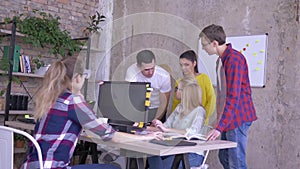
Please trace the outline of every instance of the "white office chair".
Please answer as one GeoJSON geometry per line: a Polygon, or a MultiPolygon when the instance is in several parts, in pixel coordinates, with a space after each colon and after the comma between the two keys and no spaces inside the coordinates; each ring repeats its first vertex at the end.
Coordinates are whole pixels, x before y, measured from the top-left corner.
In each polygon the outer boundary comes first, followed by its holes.
{"type": "Polygon", "coordinates": [[[0,151],[1,149],[0,158],[0,168],[3,169],[13,169],[13,165],[14,161],[13,162],[14,150],[14,143],[13,145],[14,139],[14,133],[17,133],[22,135],[26,137],[33,143],[37,150],[40,168],[41,169],[43,169],[43,165],[41,149],[37,141],[29,134],[23,131],[13,128],[4,126],[0,126],[0,151]]]}

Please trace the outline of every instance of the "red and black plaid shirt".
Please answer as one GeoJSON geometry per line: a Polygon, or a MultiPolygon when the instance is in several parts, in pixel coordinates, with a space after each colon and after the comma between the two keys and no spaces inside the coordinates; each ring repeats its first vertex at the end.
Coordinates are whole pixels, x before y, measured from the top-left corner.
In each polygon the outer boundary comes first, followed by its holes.
{"type": "Polygon", "coordinates": [[[227,91],[222,92],[226,92],[226,96],[224,109],[220,120],[218,124],[216,129],[220,131],[226,131],[231,130],[241,125],[242,123],[247,122],[255,121],[257,118],[254,106],[252,101],[250,84],[248,72],[248,68],[247,63],[245,57],[241,53],[237,51],[232,48],[231,44],[227,44],[227,48],[226,49],[221,57],[222,62],[224,69],[226,80],[226,85],[227,91]]]}

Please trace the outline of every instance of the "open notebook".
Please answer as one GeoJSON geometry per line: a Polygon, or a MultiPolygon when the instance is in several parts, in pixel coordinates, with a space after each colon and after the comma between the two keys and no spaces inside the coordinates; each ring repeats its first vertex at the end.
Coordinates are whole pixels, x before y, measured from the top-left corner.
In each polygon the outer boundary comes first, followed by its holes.
{"type": "Polygon", "coordinates": [[[189,135],[185,135],[177,133],[163,133],[164,138],[169,139],[178,139],[193,140],[201,140],[205,141],[207,140],[205,135],[199,134],[189,135]]]}

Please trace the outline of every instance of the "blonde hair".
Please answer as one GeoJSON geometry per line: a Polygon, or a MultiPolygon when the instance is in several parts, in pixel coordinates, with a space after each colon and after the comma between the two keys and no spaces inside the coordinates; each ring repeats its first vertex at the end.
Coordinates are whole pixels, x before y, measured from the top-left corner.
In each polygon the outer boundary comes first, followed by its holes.
{"type": "Polygon", "coordinates": [[[202,91],[197,81],[194,77],[184,77],[179,83],[180,87],[182,88],[181,95],[182,113],[182,115],[185,115],[189,113],[197,107],[200,106],[202,106],[202,91]]]}
{"type": "Polygon", "coordinates": [[[44,77],[41,88],[38,91],[35,97],[34,96],[35,106],[34,115],[35,119],[40,119],[47,114],[52,105],[53,105],[61,94],[65,92],[67,88],[72,86],[71,85],[72,79],[74,75],[83,73],[84,69],[84,68],[81,61],[79,59],[78,62],[80,64],[76,64],[78,58],[74,57],[68,57],[60,61],[58,61],[51,65],[47,71],[44,77]]]}

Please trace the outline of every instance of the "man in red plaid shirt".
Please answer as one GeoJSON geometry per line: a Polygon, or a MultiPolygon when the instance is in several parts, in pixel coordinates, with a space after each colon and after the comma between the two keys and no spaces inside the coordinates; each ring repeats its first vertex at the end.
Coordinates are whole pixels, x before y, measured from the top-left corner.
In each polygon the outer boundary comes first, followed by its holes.
{"type": "Polygon", "coordinates": [[[214,140],[221,135],[221,140],[227,140],[237,142],[237,148],[223,149],[219,151],[219,159],[225,169],[247,169],[246,160],[246,148],[248,137],[248,130],[252,123],[257,119],[255,109],[252,101],[250,84],[246,59],[240,52],[232,48],[231,44],[226,44],[226,34],[221,26],[212,24],[204,28],[200,34],[202,48],[210,55],[215,54],[219,56],[217,63],[217,98],[218,102],[217,109],[217,118],[218,122],[214,129],[208,133],[207,138],[210,140],[214,140]]]}

